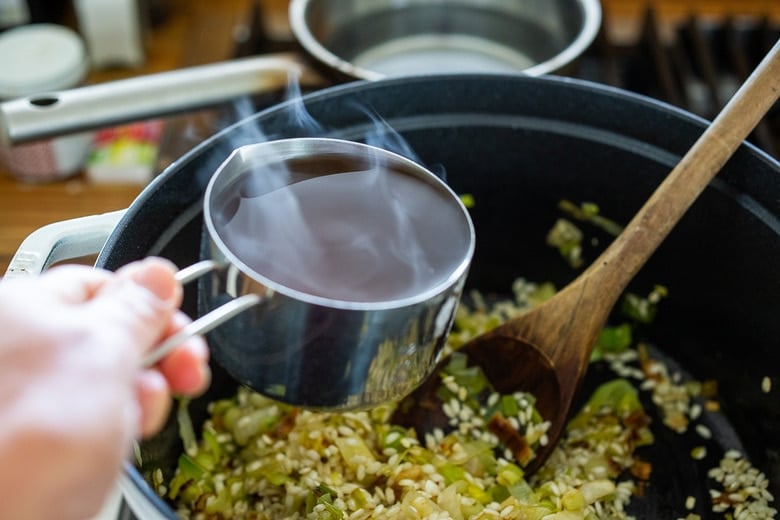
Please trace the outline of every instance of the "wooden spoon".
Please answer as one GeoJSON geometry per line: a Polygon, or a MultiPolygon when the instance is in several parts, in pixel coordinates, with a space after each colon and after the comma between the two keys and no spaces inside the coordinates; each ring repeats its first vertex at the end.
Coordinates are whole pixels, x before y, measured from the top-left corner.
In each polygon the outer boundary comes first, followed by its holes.
{"type": "MultiPolygon", "coordinates": [[[[498,392],[529,391],[537,397],[537,408],[545,419],[552,422],[548,433],[549,443],[538,450],[537,455],[526,468],[527,474],[535,471],[547,458],[562,434],[573,400],[587,369],[595,342],[615,303],[629,283],[695,200],[777,99],[780,92],[780,41],[778,41],[752,74],[621,233],[593,264],[576,279],[553,297],[524,315],[508,321],[497,328],[470,341],[459,350],[467,355],[469,364],[480,366],[498,392]]],[[[440,411],[442,404],[436,396],[440,368],[448,363],[446,358],[437,367],[432,376],[410,396],[413,407],[400,406],[392,419],[397,423],[414,427],[419,435],[436,427],[447,430],[447,420],[440,411]]]]}

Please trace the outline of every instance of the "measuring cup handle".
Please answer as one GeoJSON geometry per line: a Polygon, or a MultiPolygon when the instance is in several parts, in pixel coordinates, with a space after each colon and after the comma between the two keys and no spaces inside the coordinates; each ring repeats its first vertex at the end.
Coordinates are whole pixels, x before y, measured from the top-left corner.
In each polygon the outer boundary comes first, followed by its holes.
{"type": "MultiPolygon", "coordinates": [[[[143,367],[151,367],[167,355],[172,350],[191,337],[205,334],[221,324],[262,301],[262,296],[255,294],[246,294],[230,301],[220,306],[184,327],[181,331],[170,337],[157,346],[142,359],[143,367]]],[[[220,268],[219,264],[212,260],[204,260],[182,269],[176,274],[176,278],[184,285],[210,272],[220,268]]]]}
{"type": "Polygon", "coordinates": [[[247,294],[224,304],[186,326],[178,333],[170,337],[155,348],[144,357],[142,362],[145,367],[151,367],[168,354],[173,349],[191,337],[204,334],[221,324],[244,311],[260,303],[262,299],[258,294],[247,294]]]}
{"type": "Polygon", "coordinates": [[[212,271],[219,269],[219,264],[212,260],[204,260],[179,270],[175,275],[176,280],[182,284],[186,284],[212,271]]]}

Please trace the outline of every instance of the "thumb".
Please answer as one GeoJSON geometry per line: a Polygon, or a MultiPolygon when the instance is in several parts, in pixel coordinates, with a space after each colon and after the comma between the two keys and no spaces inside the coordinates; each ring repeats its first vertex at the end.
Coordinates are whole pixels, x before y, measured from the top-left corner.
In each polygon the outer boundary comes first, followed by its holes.
{"type": "Polygon", "coordinates": [[[182,286],[175,278],[176,268],[171,262],[158,258],[149,258],[128,265],[117,271],[116,276],[102,287],[90,302],[96,311],[96,317],[122,337],[117,340],[135,345],[139,356],[153,347],[167,331],[174,316],[182,301],[182,286]]]}

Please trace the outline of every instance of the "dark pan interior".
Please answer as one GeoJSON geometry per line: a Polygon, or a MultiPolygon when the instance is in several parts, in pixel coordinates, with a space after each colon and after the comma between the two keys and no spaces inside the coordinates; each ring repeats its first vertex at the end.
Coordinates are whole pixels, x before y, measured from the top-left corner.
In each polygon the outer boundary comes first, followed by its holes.
{"type": "MultiPolygon", "coordinates": [[[[150,254],[167,256],[183,267],[197,260],[201,235],[201,197],[211,174],[234,147],[271,138],[318,135],[368,141],[410,155],[386,129],[396,130],[421,162],[442,175],[457,192],[473,194],[477,204],[472,210],[478,244],[468,284],[486,292],[505,293],[517,276],[539,281],[550,280],[561,286],[576,275],[543,240],[559,213],[555,206],[560,199],[598,202],[604,215],[625,223],[701,132],[706,122],[660,103],[596,85],[567,79],[482,76],[409,78],[339,86],[304,97],[305,111],[318,125],[304,124],[299,101],[278,105],[242,121],[199,146],[154,181],[134,203],[102,252],[97,264],[111,269],[150,254]]],[[[708,459],[698,464],[689,457],[690,448],[703,440],[654,428],[659,440],[651,453],[655,473],[644,498],[634,500],[634,513],[642,518],[686,516],[685,498],[697,495],[697,512],[708,518],[706,469],[714,464],[723,448],[744,447],[750,459],[774,481],[769,491],[780,497],[780,422],[779,375],[780,294],[780,164],[754,148],[744,144],[632,283],[631,289],[644,295],[657,283],[668,287],[671,295],[662,303],[656,323],[641,332],[663,353],[698,380],[717,379],[724,414],[707,418],[716,433],[708,459]],[[772,376],[775,390],[766,395],[760,388],[761,377],[772,376]]],[[[159,467],[171,472],[181,448],[173,421],[161,435],[143,444],[145,469],[159,467]]],[[[195,403],[195,420],[202,420],[207,401],[234,392],[234,384],[215,367],[215,380],[209,393],[195,403]]],[[[143,493],[151,493],[137,470],[128,467],[128,476],[143,493]]],[[[189,287],[184,308],[194,313],[195,289],[189,287]]],[[[599,245],[585,251],[590,260],[609,238],[601,235],[599,245]]],[[[602,376],[594,368],[591,383],[602,376]]]]}

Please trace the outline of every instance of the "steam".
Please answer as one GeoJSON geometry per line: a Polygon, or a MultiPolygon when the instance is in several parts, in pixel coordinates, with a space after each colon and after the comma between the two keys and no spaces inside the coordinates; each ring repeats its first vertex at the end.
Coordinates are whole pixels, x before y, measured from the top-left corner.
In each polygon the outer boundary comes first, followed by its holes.
{"type": "MultiPolygon", "coordinates": [[[[438,218],[458,219],[454,207],[436,190],[422,189],[419,180],[388,168],[384,155],[373,155],[346,161],[321,157],[307,163],[285,163],[278,161],[263,161],[237,186],[236,201],[227,205],[218,224],[220,235],[231,250],[244,264],[280,284],[312,294],[345,301],[383,301],[416,295],[447,277],[461,258],[452,248],[462,248],[464,238],[457,226],[442,235],[438,218]],[[306,171],[321,166],[327,169],[326,175],[312,175],[306,171]],[[441,204],[449,204],[443,213],[441,204]]],[[[352,109],[365,115],[369,130],[362,140],[366,143],[420,161],[411,146],[370,107],[353,104],[352,109]]],[[[290,81],[286,95],[287,136],[329,136],[330,132],[307,111],[297,81],[290,81]]],[[[238,138],[241,143],[267,141],[278,137],[265,135],[260,127],[241,124],[244,133],[238,138]]],[[[248,116],[254,112],[250,99],[240,99],[235,106],[236,113],[248,116]]]]}

